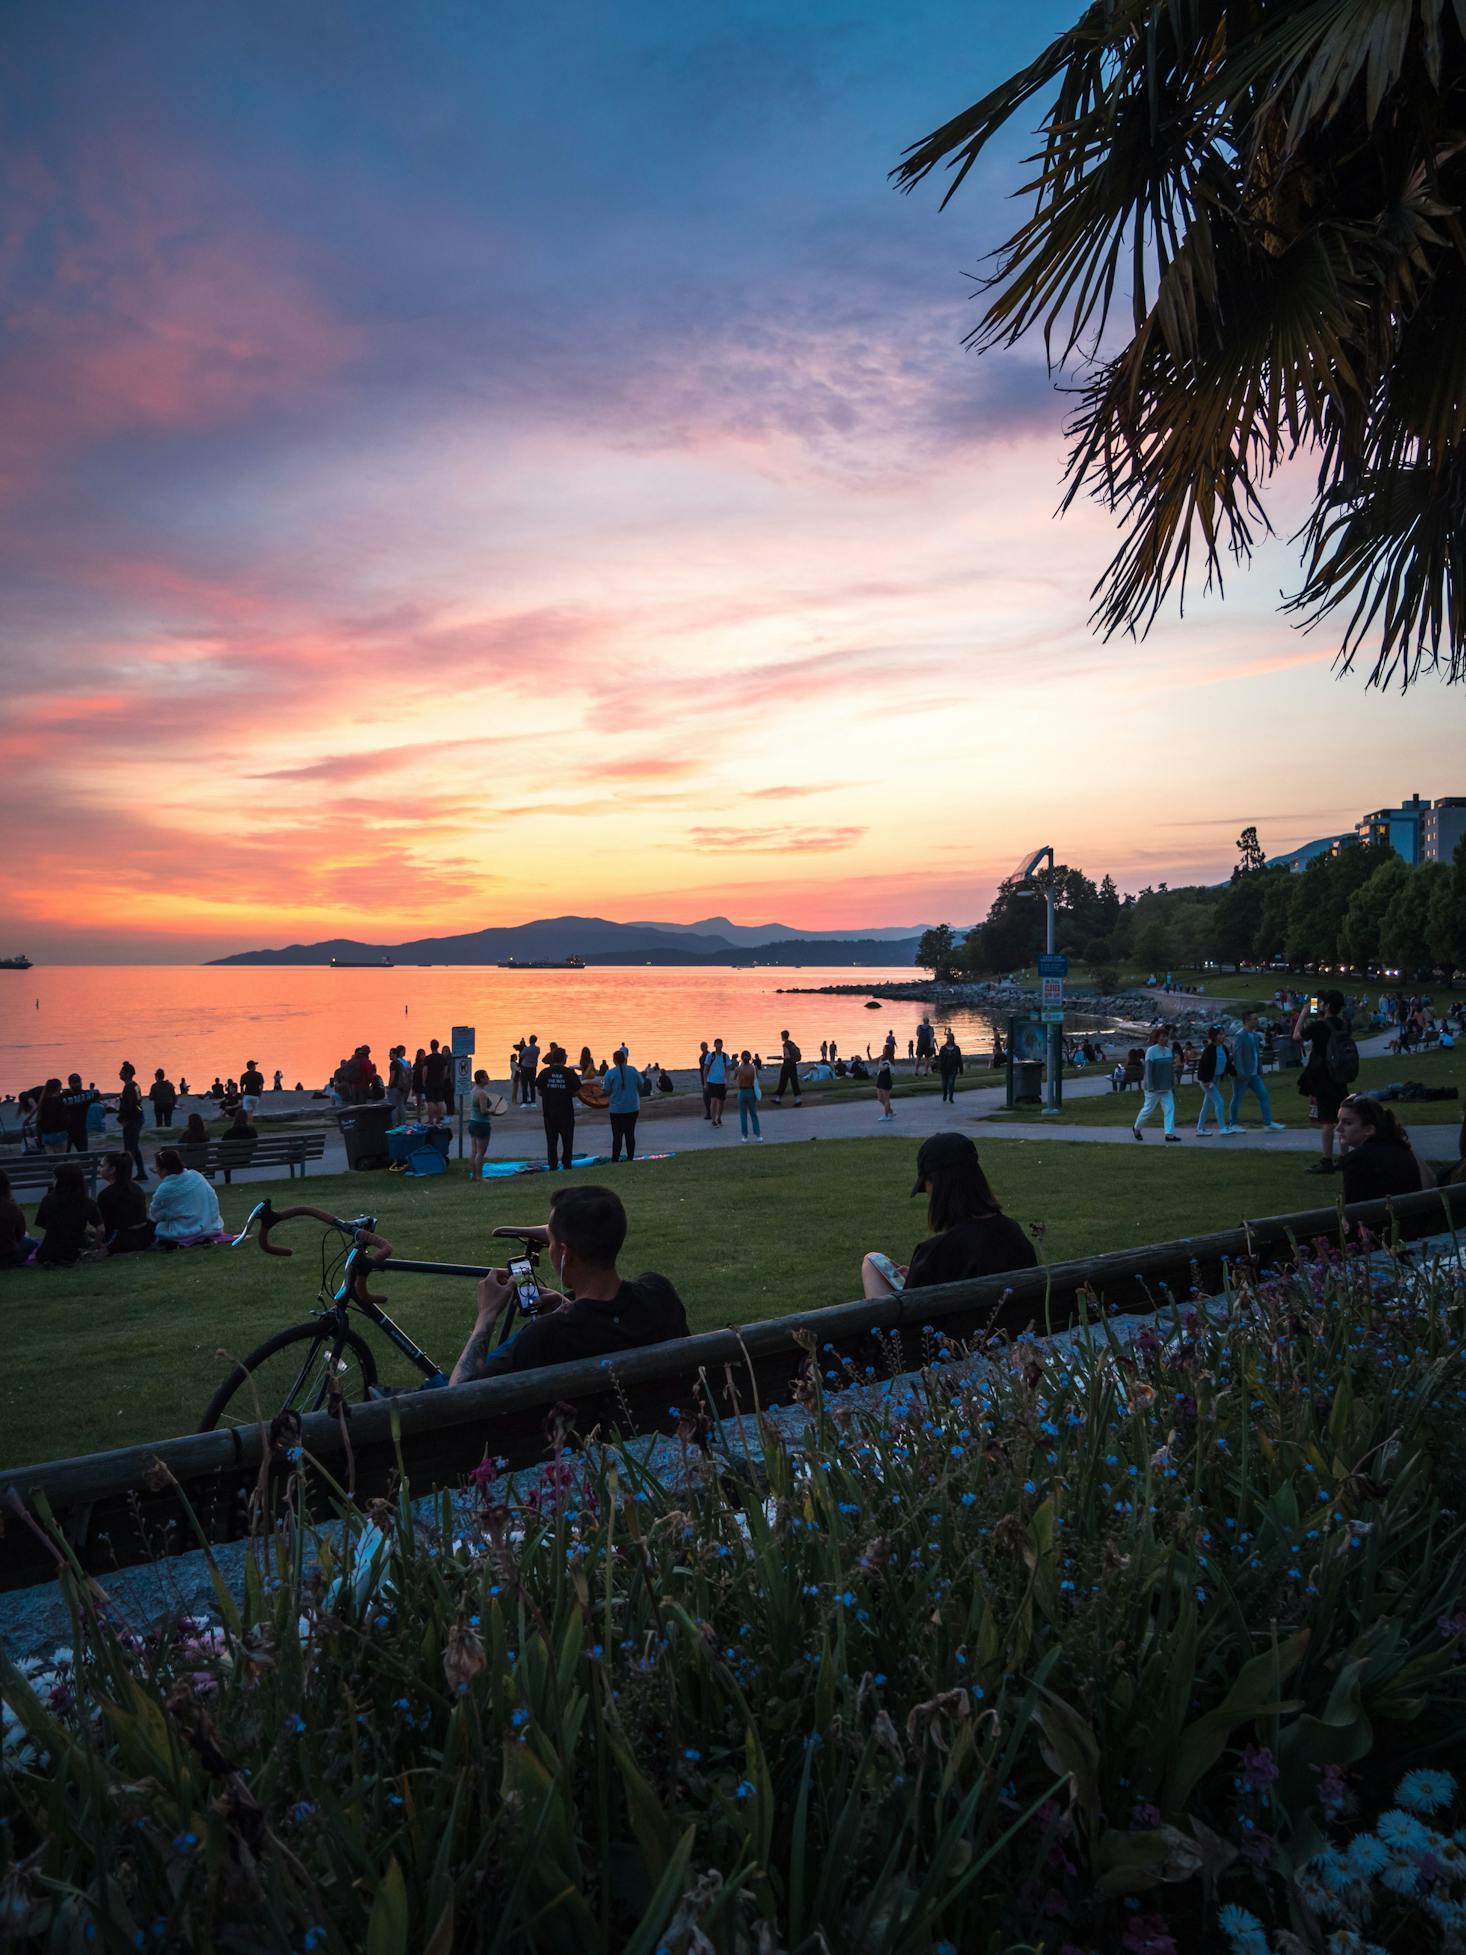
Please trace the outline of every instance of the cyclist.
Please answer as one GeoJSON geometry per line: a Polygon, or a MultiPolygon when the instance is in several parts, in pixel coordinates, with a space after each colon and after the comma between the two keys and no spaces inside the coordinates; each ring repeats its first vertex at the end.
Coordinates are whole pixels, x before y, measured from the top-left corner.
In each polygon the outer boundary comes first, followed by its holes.
{"type": "Polygon", "coordinates": [[[560,1292],[543,1290],[531,1321],[495,1349],[492,1344],[495,1323],[516,1293],[507,1271],[494,1270],[478,1285],[476,1322],[450,1377],[452,1385],[587,1357],[610,1355],[690,1334],[684,1307],[670,1280],[652,1271],[628,1280],[617,1274],[616,1262],[627,1233],[627,1215],[618,1194],[603,1186],[559,1188],[552,1198],[543,1237],[549,1261],[563,1287],[560,1292]]]}

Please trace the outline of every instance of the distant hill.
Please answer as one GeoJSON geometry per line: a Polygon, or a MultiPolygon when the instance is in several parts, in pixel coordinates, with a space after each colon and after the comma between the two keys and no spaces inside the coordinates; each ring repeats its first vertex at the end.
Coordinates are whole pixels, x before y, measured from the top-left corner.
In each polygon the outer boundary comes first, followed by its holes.
{"type": "Polygon", "coordinates": [[[652,929],[721,938],[734,945],[761,946],[792,941],[805,942],[874,943],[917,941],[926,925],[875,928],[861,931],[857,937],[847,930],[803,931],[788,925],[773,923],[755,926],[733,924],[727,917],[717,916],[686,925],[634,921],[622,927],[630,929],[652,929]]]}
{"type": "Polygon", "coordinates": [[[789,931],[776,939],[764,934],[784,926],[736,926],[721,918],[709,920],[709,928],[650,923],[619,923],[604,918],[565,916],[447,936],[422,938],[398,943],[342,939],[241,952],[211,961],[219,965],[327,965],[333,960],[374,963],[386,957],[396,964],[476,965],[583,957],[588,964],[726,964],[781,963],[899,965],[913,962],[919,928],[903,934],[882,929],[859,937],[789,931]]]}

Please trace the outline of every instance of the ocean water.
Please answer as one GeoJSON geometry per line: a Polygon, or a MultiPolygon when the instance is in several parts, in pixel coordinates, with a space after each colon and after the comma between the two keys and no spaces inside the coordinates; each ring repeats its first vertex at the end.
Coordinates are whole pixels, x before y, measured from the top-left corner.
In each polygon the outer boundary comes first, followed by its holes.
{"type": "MultiPolygon", "coordinates": [[[[637,1065],[655,1061],[674,1069],[693,1066],[702,1038],[775,1056],[786,1025],[808,1060],[831,1037],[845,1055],[879,1048],[889,1026],[903,1055],[925,1008],[914,1002],[883,1001],[879,1013],[855,996],[779,996],[780,987],[911,980],[912,969],[615,967],[540,971],[471,967],[365,969],[175,966],[38,966],[28,971],[0,971],[0,1093],[15,1093],[73,1070],[111,1091],[122,1060],[131,1060],[145,1085],[156,1067],[201,1089],[217,1074],[237,1077],[249,1059],[257,1060],[267,1079],[280,1068],[286,1086],[320,1087],[343,1056],[367,1042],[381,1065],[391,1044],[407,1043],[409,1055],[435,1037],[446,1044],[455,1025],[475,1026],[477,1060],[497,1082],[507,1078],[511,1046],[520,1038],[537,1033],[542,1048],[558,1038],[574,1061],[587,1043],[597,1062],[625,1040],[637,1065]]],[[[949,1023],[966,1051],[991,1048],[992,1019],[979,1009],[932,1014],[940,1034],[949,1023]]]]}

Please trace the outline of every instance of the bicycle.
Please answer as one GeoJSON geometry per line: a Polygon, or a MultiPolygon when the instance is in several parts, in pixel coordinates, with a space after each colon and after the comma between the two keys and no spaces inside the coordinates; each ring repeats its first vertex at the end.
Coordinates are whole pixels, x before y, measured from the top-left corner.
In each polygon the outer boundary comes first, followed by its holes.
{"type": "MultiPolygon", "coordinates": [[[[268,1199],[256,1205],[230,1247],[243,1246],[258,1221],[260,1248],[267,1254],[289,1258],[294,1251],[270,1240],[271,1230],[303,1216],[323,1223],[321,1283],[316,1317],[283,1329],[235,1365],[207,1405],[198,1430],[266,1423],[286,1409],[301,1415],[326,1409],[333,1396],[356,1402],[371,1398],[377,1383],[376,1361],[370,1344],[352,1322],[352,1312],[366,1319],[425,1377],[421,1390],[447,1387],[448,1375],[388,1316],[382,1299],[366,1287],[372,1273],[391,1271],[482,1279],[494,1266],[439,1263],[393,1257],[391,1244],[376,1233],[376,1218],[366,1214],[347,1220],[307,1205],[276,1211],[268,1199]],[[327,1254],[332,1231],[347,1240],[333,1260],[327,1254]]],[[[499,1227],[493,1236],[519,1241],[532,1266],[545,1242],[544,1228],[499,1227]]],[[[522,1311],[517,1293],[501,1314],[496,1342],[504,1341],[522,1311]]]]}

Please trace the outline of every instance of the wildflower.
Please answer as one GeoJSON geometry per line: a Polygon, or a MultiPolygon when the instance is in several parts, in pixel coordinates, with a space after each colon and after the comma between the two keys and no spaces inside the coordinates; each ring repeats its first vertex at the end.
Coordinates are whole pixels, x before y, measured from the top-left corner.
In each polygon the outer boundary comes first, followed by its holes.
{"type": "Polygon", "coordinates": [[[1426,1768],[1410,1771],[1401,1782],[1396,1794],[1398,1805],[1413,1813],[1422,1813],[1436,1811],[1450,1804],[1456,1792],[1456,1781],[1449,1771],[1426,1768]]]}
{"type": "Polygon", "coordinates": [[[1382,1871],[1389,1862],[1390,1857],[1388,1848],[1373,1833],[1361,1833],[1351,1839],[1344,1855],[1345,1864],[1350,1872],[1361,1878],[1367,1878],[1382,1871]]]}
{"type": "Polygon", "coordinates": [[[686,1747],[683,1751],[683,1759],[692,1763],[696,1763],[701,1761],[702,1754],[697,1748],[691,1747],[686,1747]]]}
{"type": "Polygon", "coordinates": [[[181,1832],[175,1836],[172,1844],[175,1851],[181,1854],[187,1854],[193,1851],[199,1845],[199,1839],[197,1834],[191,1831],[181,1832]]]}
{"type": "Polygon", "coordinates": [[[1420,1850],[1429,1844],[1429,1835],[1419,1819],[1397,1807],[1386,1811],[1379,1819],[1376,1830],[1381,1841],[1393,1849],[1420,1850]]]}
{"type": "Polygon", "coordinates": [[[750,1781],[745,1778],[736,1786],[735,1797],[740,1801],[745,1801],[753,1795],[755,1789],[750,1781]]]}
{"type": "Polygon", "coordinates": [[[1218,1925],[1231,1942],[1234,1955],[1267,1955],[1267,1938],[1260,1921],[1247,1910],[1235,1904],[1226,1904],[1219,1910],[1218,1925]]]}
{"type": "Polygon", "coordinates": [[[1256,1793],[1264,1793],[1279,1778],[1279,1769],[1270,1748],[1246,1746],[1242,1754],[1239,1784],[1247,1790],[1256,1793]]]}

